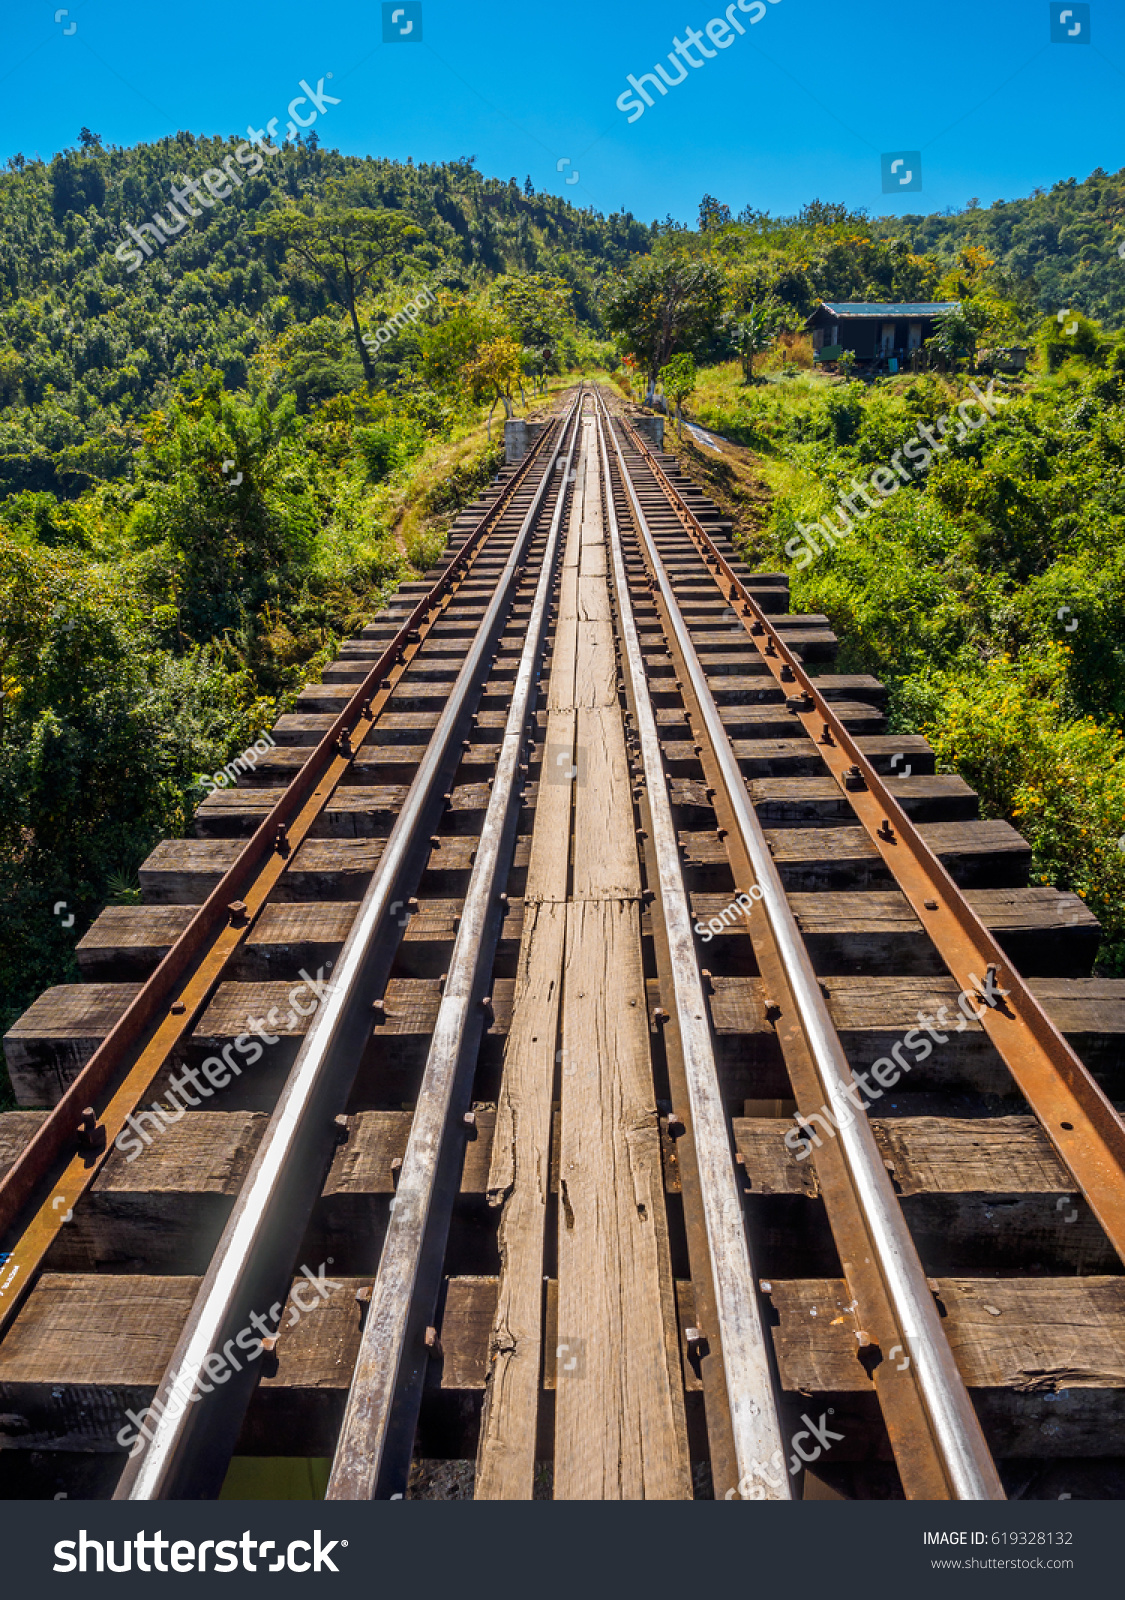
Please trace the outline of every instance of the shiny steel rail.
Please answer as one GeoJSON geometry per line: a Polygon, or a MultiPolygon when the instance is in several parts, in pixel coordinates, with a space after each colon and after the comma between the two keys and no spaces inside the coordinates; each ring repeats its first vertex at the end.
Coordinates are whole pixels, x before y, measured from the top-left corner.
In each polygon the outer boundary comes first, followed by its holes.
{"type": "MultiPolygon", "coordinates": [[[[902,1344],[912,1355],[906,1373],[887,1378],[879,1392],[885,1409],[893,1405],[893,1390],[914,1390],[919,1403],[910,1408],[927,1426],[929,1444],[919,1479],[933,1493],[964,1499],[1005,1498],[978,1420],[946,1339],[924,1272],[867,1119],[856,1115],[847,1091],[854,1086],[851,1072],[735,757],[653,537],[628,466],[603,405],[603,417],[613,441],[615,459],[640,544],[722,780],[725,797],[762,898],[761,903],[782,965],[823,1100],[838,1117],[841,1131],[835,1144],[844,1157],[856,1203],[850,1222],[862,1219],[865,1245],[876,1268],[882,1295],[902,1344]]],[[[853,1235],[840,1243],[845,1270],[864,1255],[853,1235]]],[[[870,1287],[849,1276],[861,1305],[871,1300],[870,1287]]],[[[670,499],[675,492],[663,473],[658,480],[670,499]]],[[[839,1222],[830,1203],[828,1212],[835,1228],[839,1222]]]]}
{"type": "Polygon", "coordinates": [[[683,1067],[690,1113],[690,1130],[712,1274],[708,1297],[715,1309],[715,1326],[706,1330],[722,1363],[737,1472],[737,1491],[742,1499],[789,1500],[791,1491],[769,1351],[736,1181],[729,1123],[723,1107],[707,1005],[692,932],[692,918],[679,862],[676,828],[664,774],[660,742],[646,678],[645,665],[632,608],[620,529],[610,485],[610,451],[604,407],[599,406],[598,428],[613,574],[625,662],[644,772],[644,797],[651,828],[653,857],[659,877],[659,908],[666,931],[674,1002],[669,1022],[683,1067]]]}
{"type": "MultiPolygon", "coordinates": [[[[250,1323],[252,1312],[284,1297],[301,1234],[318,1196],[335,1134],[335,1118],[343,1111],[359,1057],[372,1031],[372,996],[382,995],[394,953],[385,935],[392,901],[404,897],[403,882],[418,868],[461,752],[460,745],[484,666],[500,630],[539,515],[553,485],[563,489],[559,477],[546,466],[491,599],[385,847],[334,971],[331,988],[307,1032],[154,1399],[164,1408],[147,1447],[127,1464],[116,1491],[116,1499],[192,1498],[217,1493],[258,1373],[248,1365],[220,1391],[208,1390],[206,1360],[250,1323]],[[172,1393],[200,1395],[196,1403],[178,1407],[172,1393]]],[[[541,462],[555,442],[553,430],[541,442],[541,462]]],[[[564,428],[577,416],[580,399],[570,409],[564,428]]]]}

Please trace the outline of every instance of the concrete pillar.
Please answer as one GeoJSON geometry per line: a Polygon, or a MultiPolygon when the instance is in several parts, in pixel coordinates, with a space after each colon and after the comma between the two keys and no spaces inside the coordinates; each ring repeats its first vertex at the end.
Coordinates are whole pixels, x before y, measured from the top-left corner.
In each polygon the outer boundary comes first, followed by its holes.
{"type": "Polygon", "coordinates": [[[636,430],[644,437],[651,447],[657,450],[662,450],[664,446],[664,436],[665,418],[661,416],[643,416],[630,419],[636,430]]]}
{"type": "Polygon", "coordinates": [[[544,424],[529,422],[524,419],[513,418],[505,421],[504,429],[505,461],[507,465],[515,465],[523,459],[534,444],[542,430],[544,424]]]}

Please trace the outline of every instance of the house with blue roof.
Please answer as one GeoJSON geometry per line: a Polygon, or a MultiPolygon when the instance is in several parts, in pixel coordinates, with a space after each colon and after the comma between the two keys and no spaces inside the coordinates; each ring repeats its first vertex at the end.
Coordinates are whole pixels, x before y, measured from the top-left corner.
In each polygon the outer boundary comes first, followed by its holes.
{"type": "Polygon", "coordinates": [[[821,302],[806,320],[805,327],[812,335],[814,353],[818,361],[834,360],[846,350],[854,352],[858,370],[899,370],[910,364],[914,352],[922,350],[926,341],[934,335],[938,316],[959,309],[959,302],[891,302],[887,303],[821,302]]]}

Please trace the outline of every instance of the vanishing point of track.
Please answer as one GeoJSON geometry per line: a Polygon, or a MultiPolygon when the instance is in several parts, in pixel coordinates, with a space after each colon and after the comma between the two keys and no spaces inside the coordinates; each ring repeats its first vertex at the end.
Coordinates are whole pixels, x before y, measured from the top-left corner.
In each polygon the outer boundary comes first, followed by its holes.
{"type": "Polygon", "coordinates": [[[396,596],[272,731],[276,745],[240,783],[203,802],[191,838],[160,844],[140,872],[144,904],[106,909],[77,947],[84,982],[47,991],[4,1041],[20,1110],[0,1116],[0,1494],[151,1499],[216,1495],[232,1471],[293,1458],[321,1463],[329,1498],[398,1496],[445,1460],[476,1498],[1047,1498],[1114,1493],[1125,1386],[1125,1134],[1119,1113],[1125,983],[1090,978],[1099,928],[1076,896],[1026,885],[1031,852],[916,736],[888,734],[879,682],[830,670],[838,646],[825,617],[791,615],[785,577],[748,572],[717,509],[615,402],[581,388],[452,531],[442,564],[396,596]],[[128,1414],[145,1430],[128,1455],[128,1414]]]}

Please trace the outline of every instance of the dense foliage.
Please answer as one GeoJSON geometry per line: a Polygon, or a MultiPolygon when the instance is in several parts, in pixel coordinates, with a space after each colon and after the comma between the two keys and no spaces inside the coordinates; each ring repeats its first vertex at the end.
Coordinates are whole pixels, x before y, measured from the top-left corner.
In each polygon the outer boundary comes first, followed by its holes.
{"type": "Polygon", "coordinates": [[[1105,970],[1117,970],[1125,957],[1125,338],[1104,337],[1088,324],[1059,357],[1058,323],[1049,319],[1033,375],[996,386],[994,418],[958,442],[952,429],[947,453],[867,514],[832,548],[826,539],[807,561],[801,531],[829,517],[841,497],[869,479],[926,426],[932,431],[969,393],[967,377],[928,375],[863,384],[810,376],[748,387],[734,363],[702,373],[695,408],[703,424],[755,448],[774,493],[768,518],[751,545],[756,561],[790,570],[796,607],[829,614],[844,643],[841,669],[874,671],[890,685],[893,726],[927,733],[947,770],[958,770],[977,788],[989,813],[1010,818],[1033,843],[1037,879],[1078,891],[1106,927],[1105,970]]]}
{"type": "Polygon", "coordinates": [[[1125,171],[1110,175],[1099,168],[1081,183],[1072,177],[1054,185],[1050,190],[1036,189],[1030,197],[1013,201],[997,200],[986,208],[971,199],[964,211],[955,214],[879,219],[878,232],[893,240],[905,243],[913,253],[933,254],[944,268],[951,266],[966,247],[976,247],[995,260],[1011,280],[1035,281],[1037,307],[1042,313],[1070,307],[1113,328],[1125,327],[1125,264],[1120,253],[1125,244],[1125,171]]]}
{"type": "Polygon", "coordinates": [[[695,380],[695,412],[704,424],[753,448],[770,489],[770,510],[750,538],[756,559],[791,569],[797,606],[828,613],[843,638],[845,668],[877,672],[890,686],[893,725],[927,732],[942,762],[974,783],[990,813],[1010,817],[1031,838],[1039,880],[1078,890],[1104,922],[1106,970],[1125,965],[1125,337],[1105,332],[1125,322],[1125,175],[1097,171],[1082,185],[1071,179],[1023,200],[941,216],[878,219],[815,201],[793,218],[775,218],[704,196],[697,231],[662,224],[651,254],[612,290],[605,313],[640,375],[650,374],[658,335],[662,359],[706,362],[695,380]],[[957,308],[940,319],[929,352],[934,371],[864,384],[816,372],[802,323],[819,300],[947,300],[957,308]],[[994,418],[971,433],[956,422],[928,471],[899,483],[891,462],[921,428],[937,429],[966,396],[972,365],[1002,371],[1014,345],[1032,353],[1026,377],[1003,379],[994,418]],[[863,513],[834,547],[823,537],[810,561],[804,532],[877,469],[885,470],[900,490],[863,513]]]}

